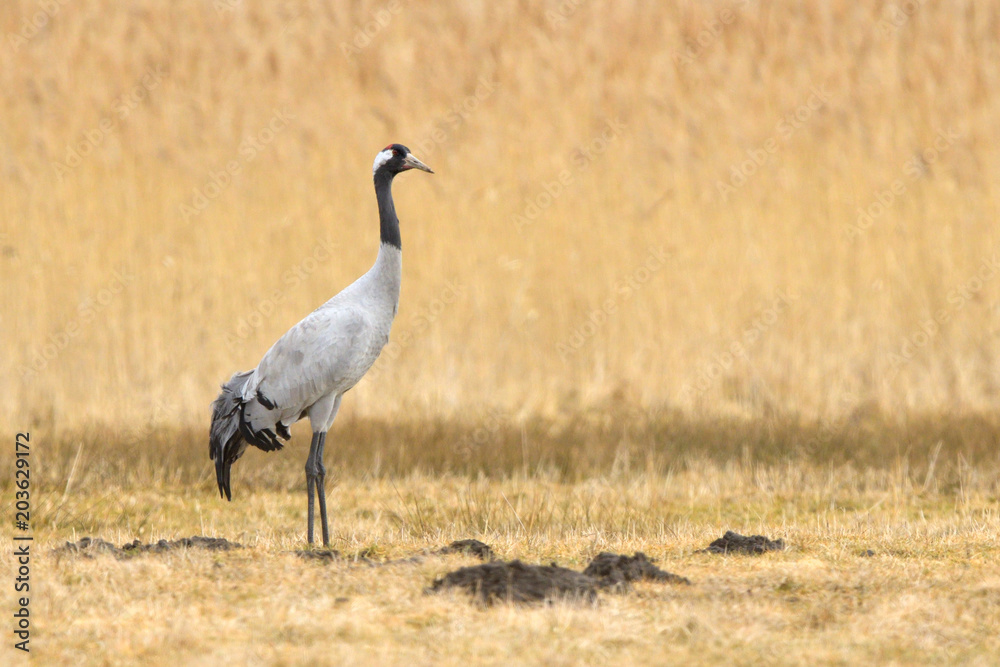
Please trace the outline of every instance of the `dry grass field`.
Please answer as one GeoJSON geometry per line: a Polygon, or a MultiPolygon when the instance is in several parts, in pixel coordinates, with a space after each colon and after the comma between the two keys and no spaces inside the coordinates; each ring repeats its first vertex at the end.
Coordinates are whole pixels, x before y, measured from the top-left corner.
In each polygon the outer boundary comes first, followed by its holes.
{"type": "MultiPolygon", "coordinates": [[[[471,535],[493,545],[499,556],[580,568],[599,551],[646,552],[668,570],[691,579],[691,585],[640,583],[628,594],[602,593],[596,605],[566,602],[531,608],[502,604],[483,609],[458,592],[424,595],[433,578],[476,560],[460,556],[427,557],[423,562],[382,565],[310,562],[292,553],[303,547],[304,493],[239,490],[231,507],[210,492],[170,484],[45,495],[35,536],[47,551],[37,560],[34,655],[45,664],[545,664],[994,664],[1000,647],[1000,561],[996,481],[968,472],[959,490],[945,491],[912,479],[905,471],[822,470],[799,465],[772,468],[735,464],[728,466],[697,466],[676,475],[608,476],[571,484],[547,475],[514,475],[503,480],[415,474],[394,478],[342,478],[331,492],[333,541],[346,556],[363,553],[378,560],[397,559],[471,535]],[[146,542],[194,534],[227,535],[247,548],[228,552],[190,550],[130,557],[55,555],[50,548],[90,534],[121,544],[136,538],[146,542]],[[694,553],[722,533],[720,526],[781,536],[790,546],[783,552],[753,557],[694,553]]],[[[5,641],[0,657],[8,665],[13,651],[5,641]]]]}
{"type": "MultiPolygon", "coordinates": [[[[1000,147],[1000,7],[974,2],[515,2],[148,0],[17,0],[0,4],[0,390],[3,396],[1,470],[13,470],[13,433],[31,431],[34,549],[33,654],[44,663],[218,662],[262,664],[435,663],[994,662],[1000,621],[1000,227],[1000,147]],[[600,550],[643,551],[694,582],[688,587],[649,583],[596,605],[476,608],[459,594],[422,596],[431,580],[468,559],[452,556],[381,568],[307,562],[288,553],[304,544],[304,425],[282,454],[249,453],[234,469],[234,503],[220,502],[206,451],[210,401],[232,371],[251,368],[280,333],[370,267],[377,248],[377,218],[369,171],[375,152],[393,140],[406,144],[437,173],[399,178],[395,188],[406,258],[401,303],[390,344],[369,376],[347,395],[327,447],[336,549],[391,559],[469,536],[491,543],[502,557],[580,566],[600,550]],[[237,539],[247,550],[86,559],[52,550],[87,534],[119,543],[196,534],[237,539]],[[693,553],[728,528],[783,538],[790,549],[754,558],[693,553]]],[[[3,508],[14,509],[13,475],[0,476],[3,508]]],[[[0,559],[12,564],[12,545],[3,541],[0,559]]]]}

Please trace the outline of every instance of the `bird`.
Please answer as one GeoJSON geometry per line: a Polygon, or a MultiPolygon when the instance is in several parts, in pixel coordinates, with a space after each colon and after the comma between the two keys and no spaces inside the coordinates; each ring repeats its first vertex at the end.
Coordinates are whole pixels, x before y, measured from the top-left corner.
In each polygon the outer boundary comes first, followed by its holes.
{"type": "Polygon", "coordinates": [[[326,436],[337,415],[343,395],[357,384],[371,367],[387,342],[398,307],[401,282],[401,235],[391,189],[395,176],[412,169],[435,173],[402,145],[391,143],[378,153],[373,164],[373,177],[380,224],[380,246],[373,266],[362,276],[293,326],[267,351],[255,369],[235,373],[223,386],[213,403],[209,440],[210,458],[214,461],[220,496],[232,501],[230,469],[251,444],[264,451],[280,450],[290,438],[289,426],[308,416],[313,436],[305,466],[307,486],[307,538],[310,546],[314,544],[315,498],[318,494],[323,546],[329,547],[329,526],[326,506],[324,452],[326,436]]]}

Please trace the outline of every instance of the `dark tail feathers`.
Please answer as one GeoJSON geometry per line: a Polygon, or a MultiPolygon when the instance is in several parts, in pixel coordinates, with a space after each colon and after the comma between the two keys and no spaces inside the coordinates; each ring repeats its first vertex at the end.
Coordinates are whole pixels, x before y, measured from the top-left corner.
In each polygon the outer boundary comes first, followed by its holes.
{"type": "Polygon", "coordinates": [[[268,428],[255,431],[245,419],[244,406],[242,397],[244,387],[254,370],[235,373],[229,381],[223,384],[221,392],[213,403],[212,421],[210,431],[210,458],[215,460],[218,487],[222,496],[231,501],[230,471],[232,464],[242,456],[249,443],[265,451],[271,451],[282,448],[283,444],[278,438],[289,439],[290,435],[287,428],[279,422],[276,425],[277,434],[268,428]]]}
{"type": "Polygon", "coordinates": [[[210,458],[215,461],[217,478],[220,495],[231,501],[230,471],[232,465],[245,451],[247,444],[241,431],[242,413],[242,390],[253,371],[235,373],[230,380],[222,385],[222,390],[212,406],[212,421],[210,431],[210,458]]]}

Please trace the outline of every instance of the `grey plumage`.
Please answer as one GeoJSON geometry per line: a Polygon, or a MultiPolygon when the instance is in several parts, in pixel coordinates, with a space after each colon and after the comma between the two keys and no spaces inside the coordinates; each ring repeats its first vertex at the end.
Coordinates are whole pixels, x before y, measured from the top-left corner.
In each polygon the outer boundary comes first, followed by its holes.
{"type": "Polygon", "coordinates": [[[391,325],[397,311],[401,278],[401,247],[399,227],[391,195],[391,183],[396,174],[414,168],[434,173],[399,144],[391,145],[379,153],[372,168],[380,219],[381,244],[375,263],[368,272],[291,328],[269,349],[255,369],[234,374],[213,403],[209,451],[215,463],[219,493],[231,500],[230,467],[251,444],[267,452],[281,449],[290,436],[289,426],[308,415],[314,431],[306,466],[308,502],[308,541],[313,543],[314,497],[318,492],[324,544],[329,544],[323,457],[326,435],[338,412],[343,394],[353,387],[371,367],[387,342],[391,325]]]}

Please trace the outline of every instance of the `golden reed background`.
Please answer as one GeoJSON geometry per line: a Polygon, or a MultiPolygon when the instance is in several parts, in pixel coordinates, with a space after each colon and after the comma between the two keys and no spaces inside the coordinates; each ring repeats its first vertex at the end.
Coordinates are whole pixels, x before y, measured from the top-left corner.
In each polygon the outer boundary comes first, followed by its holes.
{"type": "Polygon", "coordinates": [[[846,419],[874,411],[892,416],[989,414],[998,405],[1000,306],[997,121],[1000,117],[1000,7],[986,3],[813,2],[349,2],[253,3],[240,0],[118,3],[105,0],[6,1],[0,8],[0,188],[3,353],[0,374],[6,428],[154,430],[162,424],[194,429],[199,449],[218,384],[236,370],[251,368],[280,333],[371,266],[379,241],[369,165],[388,142],[404,142],[438,173],[403,175],[394,187],[405,249],[403,293],[391,349],[345,402],[341,419],[464,419],[482,428],[582,414],[680,414],[703,419],[846,419]]]}

